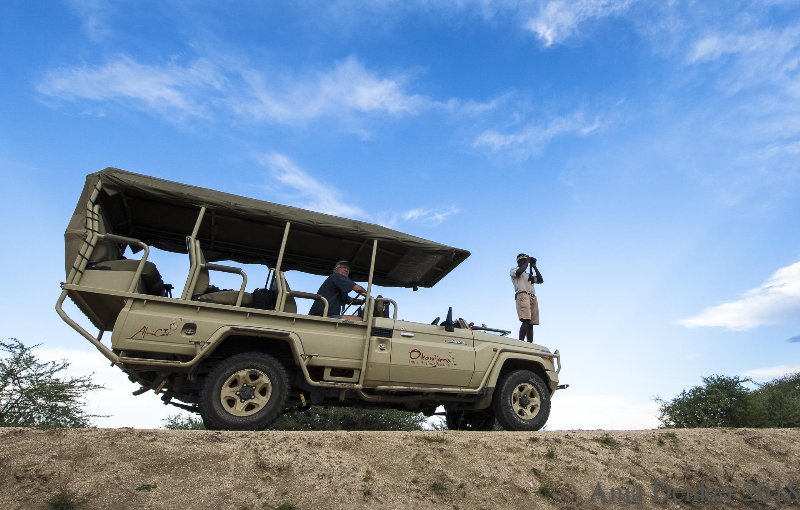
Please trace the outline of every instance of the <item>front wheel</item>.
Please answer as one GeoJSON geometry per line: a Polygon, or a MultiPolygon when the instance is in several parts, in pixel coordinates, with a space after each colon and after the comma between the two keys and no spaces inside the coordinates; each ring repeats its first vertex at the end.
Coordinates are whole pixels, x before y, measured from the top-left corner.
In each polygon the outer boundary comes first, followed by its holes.
{"type": "Polygon", "coordinates": [[[283,365],[270,355],[254,352],[249,352],[232,356],[220,362],[209,374],[202,389],[200,408],[200,413],[207,430],[261,430],[267,427],[282,413],[288,394],[288,375],[283,365]]]}
{"type": "Polygon", "coordinates": [[[448,430],[477,431],[491,431],[495,424],[496,420],[490,409],[478,411],[464,411],[458,410],[452,411],[446,410],[445,418],[448,430]]]}
{"type": "Polygon", "coordinates": [[[545,424],[549,416],[550,410],[550,392],[540,377],[531,371],[525,370],[516,370],[503,376],[495,390],[492,405],[497,419],[502,427],[507,430],[518,431],[533,431],[541,429],[545,424]]]}

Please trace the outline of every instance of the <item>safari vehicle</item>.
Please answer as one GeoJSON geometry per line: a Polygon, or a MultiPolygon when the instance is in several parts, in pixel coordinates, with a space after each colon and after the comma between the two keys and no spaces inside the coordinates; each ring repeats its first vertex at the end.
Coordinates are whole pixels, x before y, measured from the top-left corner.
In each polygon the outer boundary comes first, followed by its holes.
{"type": "Polygon", "coordinates": [[[134,395],[154,391],[165,402],[199,414],[208,429],[259,430],[268,427],[281,413],[305,410],[314,405],[398,408],[432,414],[443,405],[450,429],[490,430],[497,420],[507,430],[539,430],[549,417],[551,396],[559,387],[560,355],[542,346],[516,341],[453,318],[452,307],[442,323],[427,324],[398,320],[398,304],[392,299],[374,295],[373,286],[417,288],[433,286],[469,256],[468,252],[370,224],[108,168],[89,175],[65,235],[67,276],[55,308],[61,317],[140,387],[134,395]],[[366,282],[366,304],[358,321],[327,317],[328,302],[320,295],[291,289],[285,275],[288,270],[329,276],[337,260],[350,260],[353,280],[366,282]],[[188,276],[181,292],[173,295],[149,257],[151,248],[188,255],[188,276]],[[249,275],[241,268],[221,261],[264,265],[265,287],[246,292],[249,275]],[[93,335],[67,314],[62,306],[68,296],[99,332],[93,335]],[[232,274],[242,282],[237,290],[219,290],[209,284],[219,272],[232,274]],[[298,313],[297,300],[323,299],[325,317],[298,313]],[[104,332],[111,332],[110,347],[102,341],[104,332]],[[123,258],[125,248],[139,258],[123,258]]]}

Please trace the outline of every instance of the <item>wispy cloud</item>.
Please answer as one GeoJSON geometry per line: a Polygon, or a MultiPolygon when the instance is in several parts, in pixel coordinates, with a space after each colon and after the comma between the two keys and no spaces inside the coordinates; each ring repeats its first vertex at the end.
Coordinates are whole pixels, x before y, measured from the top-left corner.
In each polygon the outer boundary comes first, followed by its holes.
{"type": "Polygon", "coordinates": [[[287,80],[281,85],[271,82],[260,72],[250,69],[240,71],[248,90],[244,100],[235,102],[237,112],[243,116],[251,116],[257,120],[267,120],[280,123],[294,123],[320,117],[330,117],[352,114],[387,114],[397,116],[415,114],[432,103],[428,98],[406,92],[407,77],[401,75],[393,76],[381,76],[369,70],[356,58],[350,57],[337,63],[329,70],[287,80]]]}
{"type": "Polygon", "coordinates": [[[270,73],[247,66],[201,58],[184,65],[174,61],[163,65],[143,64],[128,56],[120,56],[102,65],[86,65],[60,68],[48,72],[35,86],[38,93],[45,97],[71,102],[89,102],[102,105],[110,103],[133,107],[170,120],[175,120],[176,113],[183,121],[186,117],[232,116],[257,122],[262,121],[280,124],[297,124],[324,117],[350,121],[355,116],[389,115],[395,117],[413,115],[432,107],[445,107],[448,103],[438,103],[418,94],[409,93],[407,89],[408,77],[403,75],[384,76],[369,70],[356,57],[350,57],[334,64],[331,69],[305,73],[270,73]]]}
{"type": "Polygon", "coordinates": [[[436,227],[461,211],[456,207],[426,208],[422,207],[381,216],[377,219],[359,207],[348,202],[344,193],[333,185],[318,179],[309,172],[301,168],[285,155],[277,152],[272,152],[255,158],[268,170],[270,180],[267,186],[270,193],[278,195],[285,202],[298,207],[328,214],[375,222],[391,228],[402,222],[417,223],[430,227],[436,227]]]}
{"type": "Polygon", "coordinates": [[[755,10],[746,17],[721,16],[708,27],[693,26],[686,28],[685,43],[680,55],[686,70],[686,83],[714,89],[713,94],[696,113],[714,147],[728,145],[732,149],[720,159],[698,173],[700,182],[729,205],[738,205],[746,200],[757,200],[768,206],[783,200],[800,184],[800,139],[797,134],[800,130],[800,22],[782,26],[772,18],[762,17],[764,10],[755,10]]]}
{"type": "Polygon", "coordinates": [[[586,136],[597,130],[600,126],[599,120],[587,121],[581,112],[568,116],[555,118],[544,124],[530,124],[515,132],[501,132],[491,129],[484,131],[474,139],[472,146],[476,148],[485,148],[492,152],[502,151],[516,153],[523,157],[530,157],[538,155],[550,141],[558,137],[571,135],[578,136],[586,136]]]}
{"type": "MultiPolygon", "coordinates": [[[[779,62],[784,60],[783,56],[791,52],[797,45],[798,27],[794,26],[780,30],[776,29],[760,29],[745,33],[728,33],[720,32],[707,34],[696,40],[690,49],[687,59],[689,63],[693,63],[717,60],[724,56],[733,55],[761,54],[768,53],[778,57],[779,62]]],[[[771,62],[775,62],[775,58],[771,58],[771,62]]]]}
{"type": "Polygon", "coordinates": [[[418,221],[430,226],[438,226],[449,217],[458,213],[459,209],[455,207],[449,207],[441,209],[428,209],[418,208],[407,211],[402,214],[402,218],[407,221],[418,221]]]}
{"type": "Polygon", "coordinates": [[[777,270],[764,284],[757,288],[749,290],[739,299],[709,308],[692,317],[679,321],[680,324],[688,328],[703,327],[720,327],[738,331],[751,329],[759,326],[778,323],[797,318],[800,314],[800,261],[777,270]]]}
{"type": "Polygon", "coordinates": [[[633,0],[551,0],[544,3],[537,14],[526,22],[525,27],[538,36],[547,48],[563,42],[577,32],[580,25],[588,20],[607,17],[621,12],[628,8],[633,0]]]}
{"type": "Polygon", "coordinates": [[[381,0],[368,2],[349,0],[338,0],[326,3],[326,7],[309,9],[308,16],[324,16],[327,24],[333,24],[340,29],[352,31],[359,27],[379,24],[384,28],[400,19],[406,19],[411,16],[424,16],[428,19],[446,23],[462,24],[467,20],[477,20],[496,27],[500,26],[532,32],[548,47],[559,44],[578,33],[580,25],[594,19],[601,19],[624,11],[637,0],[477,0],[473,1],[453,0],[381,0]]]}
{"type": "Polygon", "coordinates": [[[284,193],[296,206],[328,214],[352,217],[364,217],[366,213],[358,207],[348,203],[342,196],[342,192],[331,185],[318,180],[296,165],[286,156],[277,152],[273,152],[257,158],[269,171],[271,176],[280,186],[279,191],[284,193]]]}
{"type": "Polygon", "coordinates": [[[83,29],[87,37],[91,40],[97,42],[103,40],[111,34],[112,30],[108,23],[108,17],[114,8],[114,4],[101,0],[68,0],[68,4],[78,15],[81,19],[83,29]]]}
{"type": "Polygon", "coordinates": [[[459,213],[460,209],[453,206],[448,207],[432,208],[416,208],[402,212],[381,216],[377,221],[381,224],[391,228],[396,227],[400,222],[417,223],[430,227],[435,227],[440,225],[450,217],[459,213]]]}
{"type": "Polygon", "coordinates": [[[800,97],[800,88],[797,84],[797,80],[800,75],[800,24],[783,28],[755,28],[746,32],[736,31],[719,31],[705,34],[696,39],[689,47],[686,57],[687,65],[713,65],[717,63],[724,63],[726,70],[723,74],[722,84],[725,89],[734,93],[744,89],[765,85],[775,87],[782,92],[793,97],[800,97]]]}
{"type": "Polygon", "coordinates": [[[36,90],[42,95],[66,101],[86,100],[98,103],[116,103],[151,112],[162,116],[173,117],[177,114],[180,118],[206,116],[209,112],[208,94],[218,92],[225,88],[225,79],[209,61],[197,60],[186,65],[171,63],[161,67],[141,64],[126,55],[117,59],[100,66],[85,66],[56,69],[48,73],[36,85],[36,90]]]}
{"type": "Polygon", "coordinates": [[[755,379],[775,379],[789,374],[800,373],[800,365],[779,365],[777,366],[753,369],[744,372],[743,375],[755,379]]]}

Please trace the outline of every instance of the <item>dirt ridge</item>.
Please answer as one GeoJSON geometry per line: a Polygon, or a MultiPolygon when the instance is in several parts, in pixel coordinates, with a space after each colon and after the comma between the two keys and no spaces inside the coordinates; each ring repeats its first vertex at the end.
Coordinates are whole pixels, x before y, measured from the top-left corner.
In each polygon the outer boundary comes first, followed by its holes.
{"type": "Polygon", "coordinates": [[[111,429],[41,430],[0,428],[0,509],[44,509],[58,492],[85,509],[308,509],[486,509],[575,508],[800,508],[800,429],[712,429],[621,431],[487,432],[229,432],[111,429]]]}

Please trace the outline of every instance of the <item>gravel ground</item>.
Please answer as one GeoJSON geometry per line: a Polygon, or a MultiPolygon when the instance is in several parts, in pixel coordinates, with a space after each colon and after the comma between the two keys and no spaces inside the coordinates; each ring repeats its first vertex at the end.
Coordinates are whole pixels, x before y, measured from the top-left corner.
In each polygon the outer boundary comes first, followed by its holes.
{"type": "Polygon", "coordinates": [[[227,432],[109,429],[37,430],[29,429],[0,429],[0,509],[52,509],[58,495],[75,509],[321,509],[400,509],[663,508],[800,508],[800,429],[696,429],[690,430],[515,432],[227,432]]]}

